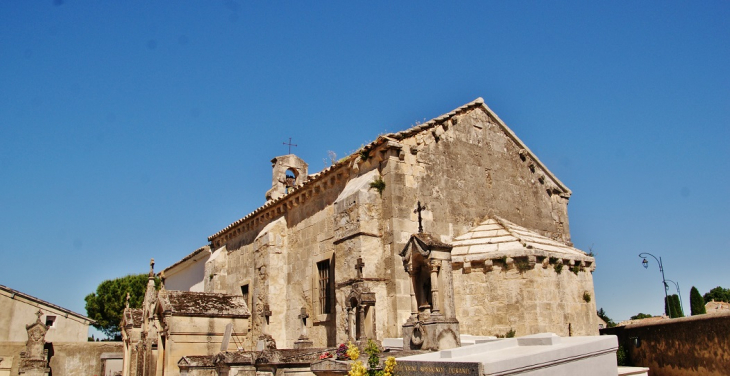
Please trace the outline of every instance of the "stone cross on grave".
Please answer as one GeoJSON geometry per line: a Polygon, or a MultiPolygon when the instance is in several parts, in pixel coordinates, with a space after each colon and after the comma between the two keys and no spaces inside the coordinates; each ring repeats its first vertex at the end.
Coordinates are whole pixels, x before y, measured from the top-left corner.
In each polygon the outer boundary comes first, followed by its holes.
{"type": "Polygon", "coordinates": [[[309,316],[306,310],[307,309],[303,307],[302,306],[300,315],[298,315],[298,318],[302,320],[302,332],[300,337],[300,341],[302,339],[308,339],[306,321],[309,316]]]}
{"type": "Polygon", "coordinates": [[[426,209],[426,205],[421,205],[420,201],[417,202],[417,208],[413,212],[418,214],[418,225],[419,223],[418,231],[419,233],[423,233],[422,219],[422,215],[421,212],[426,209]]]}
{"type": "Polygon", "coordinates": [[[289,150],[288,154],[291,154],[291,148],[292,146],[296,147],[299,145],[295,144],[292,144],[291,142],[292,138],[290,136],[289,138],[289,142],[283,142],[284,145],[288,145],[289,150]]]}
{"type": "Polygon", "coordinates": [[[363,278],[363,274],[362,272],[365,265],[361,257],[358,257],[355,267],[357,271],[357,279],[361,279],[363,278]]]}
{"type": "Polygon", "coordinates": [[[313,342],[308,338],[307,333],[307,328],[306,321],[309,316],[307,312],[305,307],[301,307],[301,313],[297,317],[302,320],[302,331],[300,336],[294,343],[294,349],[298,349],[313,348],[313,342]]]}
{"type": "Polygon", "coordinates": [[[269,317],[273,314],[272,313],[268,304],[264,304],[262,312],[262,316],[264,317],[264,322],[265,326],[269,321],[269,317]]]}
{"type": "Polygon", "coordinates": [[[131,293],[127,292],[126,297],[126,308],[129,308],[130,294],[131,293]]]}

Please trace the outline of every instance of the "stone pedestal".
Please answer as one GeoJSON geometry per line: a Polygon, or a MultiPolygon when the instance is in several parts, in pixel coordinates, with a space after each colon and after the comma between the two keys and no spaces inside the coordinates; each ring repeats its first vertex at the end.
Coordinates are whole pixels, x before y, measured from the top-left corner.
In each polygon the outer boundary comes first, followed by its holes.
{"type": "Polygon", "coordinates": [[[313,341],[306,337],[299,337],[299,339],[298,340],[294,342],[294,349],[301,349],[312,348],[313,346],[313,341]]]}
{"type": "Polygon", "coordinates": [[[447,319],[443,317],[435,316],[431,316],[425,321],[419,321],[407,322],[402,326],[403,334],[403,348],[407,350],[429,350],[433,351],[449,349],[461,346],[459,332],[459,322],[454,319],[447,319]]]}

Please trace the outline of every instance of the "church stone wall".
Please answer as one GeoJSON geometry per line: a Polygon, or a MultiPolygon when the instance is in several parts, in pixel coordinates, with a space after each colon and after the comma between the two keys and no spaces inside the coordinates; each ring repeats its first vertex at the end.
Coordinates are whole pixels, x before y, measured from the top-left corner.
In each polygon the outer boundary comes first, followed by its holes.
{"type": "Polygon", "coordinates": [[[566,242],[570,241],[567,213],[567,194],[560,195],[561,189],[495,120],[480,107],[453,118],[447,126],[437,126],[433,132],[426,132],[408,140],[407,146],[416,149],[416,154],[406,153],[406,163],[414,166],[406,178],[406,186],[415,185],[416,197],[426,204],[433,217],[426,221],[424,230],[431,233],[453,237],[463,234],[490,214],[499,216],[520,225],[537,231],[548,237],[566,242]],[[408,184],[411,179],[416,182],[408,184]]]}
{"type": "Polygon", "coordinates": [[[598,335],[598,328],[592,274],[588,271],[579,271],[576,275],[566,266],[559,275],[551,264],[545,268],[539,263],[529,270],[522,272],[513,265],[508,267],[495,261],[492,271],[484,272],[483,268],[474,268],[467,275],[462,268],[453,271],[456,313],[463,334],[478,335],[503,335],[514,329],[517,336],[546,332],[552,332],[561,336],[578,335],[598,335]]]}
{"type": "MultiPolygon", "coordinates": [[[[247,340],[251,348],[262,331],[263,307],[268,304],[271,311],[269,330],[280,348],[292,347],[301,333],[301,309],[306,309],[308,334],[315,346],[333,346],[347,339],[345,301],[356,278],[355,260],[361,256],[365,264],[363,271],[364,281],[376,295],[375,328],[378,337],[401,337],[401,326],[410,315],[410,280],[398,254],[412,234],[418,231],[418,220],[414,209],[418,200],[427,206],[422,214],[424,229],[446,243],[466,232],[490,215],[497,215],[557,240],[569,242],[570,238],[567,216],[567,203],[570,192],[546,170],[483,106],[479,105],[458,112],[428,130],[378,144],[360,156],[338,165],[278,201],[274,200],[212,239],[215,251],[206,265],[205,291],[241,295],[241,285],[249,284],[252,330],[247,340]],[[320,314],[317,262],[326,259],[334,265],[335,306],[331,314],[320,314]],[[370,188],[369,183],[380,178],[386,184],[382,193],[370,188]]],[[[567,317],[554,322],[587,327],[578,317],[594,317],[594,304],[581,303],[584,289],[593,295],[592,278],[589,272],[581,272],[578,277],[565,270],[561,276],[549,276],[542,270],[528,271],[518,280],[509,279],[511,271],[483,274],[484,281],[473,280],[474,276],[463,276],[455,270],[454,286],[457,291],[479,282],[482,296],[490,296],[488,309],[525,310],[524,315],[538,324],[526,322],[515,328],[521,334],[536,333],[552,318],[548,314],[536,313],[551,309],[567,317]],[[530,292],[514,297],[487,291],[493,289],[527,289],[551,283],[571,298],[521,300],[530,292]]],[[[490,323],[461,312],[462,324],[470,328],[489,323],[509,331],[508,323],[490,323]]]]}
{"type": "MultiPolygon", "coordinates": [[[[431,129],[400,141],[400,149],[385,154],[386,158],[380,165],[386,188],[383,193],[385,226],[384,235],[384,249],[392,262],[388,295],[389,322],[399,323],[385,336],[400,336],[399,327],[410,315],[409,279],[397,254],[404,246],[410,235],[418,231],[417,214],[413,212],[419,200],[427,207],[422,213],[424,231],[432,234],[447,242],[471,229],[489,215],[498,215],[556,240],[569,242],[570,238],[567,216],[567,203],[570,192],[549,176],[524,148],[482,108],[477,108],[458,115],[431,129]]],[[[557,311],[577,318],[571,321],[589,320],[595,315],[581,304],[584,289],[593,294],[592,277],[588,271],[587,281],[564,280],[561,288],[578,291],[575,305],[552,307],[557,311]]],[[[505,301],[503,296],[492,296],[495,305],[509,306],[515,312],[525,309],[525,314],[538,316],[536,312],[540,307],[527,305],[517,300],[505,301]]],[[[461,290],[466,286],[459,283],[475,283],[475,281],[461,279],[454,282],[455,290],[461,290]]],[[[538,332],[538,326],[524,327],[524,335],[538,332]]],[[[533,283],[541,280],[538,274],[532,272],[527,279],[533,283]]],[[[503,272],[492,277],[495,283],[506,277],[503,272]]],[[[469,315],[463,317],[462,325],[475,319],[469,315]]],[[[510,288],[509,282],[505,282],[494,288],[510,288]]],[[[561,318],[558,323],[566,322],[565,335],[569,320],[561,318]]],[[[580,327],[593,328],[586,323],[579,323],[580,327]]]]}

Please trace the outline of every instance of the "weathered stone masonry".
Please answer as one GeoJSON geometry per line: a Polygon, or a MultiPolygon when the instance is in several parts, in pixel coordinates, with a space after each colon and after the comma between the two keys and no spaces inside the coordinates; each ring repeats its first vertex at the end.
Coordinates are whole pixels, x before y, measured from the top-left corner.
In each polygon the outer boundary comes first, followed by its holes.
{"type": "MultiPolygon", "coordinates": [[[[385,135],[318,174],[307,175],[306,164],[294,155],[275,157],[271,189],[265,205],[208,238],[213,252],[206,265],[205,291],[238,295],[247,292],[253,320],[246,344],[252,348],[260,335],[267,331],[281,348],[292,347],[300,334],[302,308],[309,314],[308,333],[315,346],[332,346],[359,335],[378,338],[401,337],[401,326],[411,314],[409,277],[398,254],[418,228],[415,206],[419,200],[425,204],[423,229],[447,244],[495,215],[547,238],[571,247],[566,205],[571,193],[482,101],[478,99],[449,113],[402,132],[385,135]],[[376,297],[374,305],[355,308],[348,304],[356,284],[376,297]],[[281,171],[290,171],[296,178],[287,180],[281,171]],[[272,311],[265,325],[264,307],[272,311]],[[356,270],[357,260],[362,259],[361,274],[356,270]],[[370,186],[375,181],[382,191],[370,186]],[[351,333],[361,327],[365,333],[351,333]]],[[[473,272],[467,272],[461,263],[455,263],[453,271],[456,305],[462,332],[477,335],[502,334],[512,326],[521,335],[550,329],[562,335],[595,334],[597,326],[594,322],[595,303],[583,300],[585,294],[593,295],[592,274],[594,260],[583,253],[582,257],[565,258],[566,268],[562,273],[532,263],[529,270],[498,266],[487,271],[483,263],[475,263],[473,272]],[[579,268],[577,274],[569,271],[577,259],[579,268]]]]}

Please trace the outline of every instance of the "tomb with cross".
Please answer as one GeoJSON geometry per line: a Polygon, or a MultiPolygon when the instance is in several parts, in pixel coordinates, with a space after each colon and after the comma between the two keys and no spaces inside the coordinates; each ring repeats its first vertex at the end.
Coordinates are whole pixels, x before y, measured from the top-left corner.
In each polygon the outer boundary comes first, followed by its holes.
{"type": "Polygon", "coordinates": [[[345,302],[345,306],[347,313],[346,320],[346,328],[349,339],[358,343],[366,344],[368,339],[376,340],[375,339],[375,293],[370,290],[364,279],[363,271],[365,264],[361,256],[357,258],[355,266],[357,276],[352,286],[351,291],[345,302]]]}
{"type": "Polygon", "coordinates": [[[411,315],[403,326],[404,349],[441,350],[460,346],[459,325],[455,311],[451,256],[452,246],[441,241],[430,233],[423,232],[421,211],[425,209],[419,201],[414,212],[418,213],[419,225],[419,232],[412,235],[400,253],[405,271],[410,275],[411,315]]]}
{"type": "Polygon", "coordinates": [[[300,313],[297,317],[301,320],[301,334],[297,340],[294,344],[294,348],[297,349],[310,348],[313,346],[313,342],[308,338],[307,331],[307,320],[309,316],[305,307],[302,307],[300,313]]]}
{"type": "Polygon", "coordinates": [[[20,353],[19,374],[35,376],[47,375],[51,369],[48,366],[48,349],[45,348],[45,336],[50,327],[45,325],[41,319],[43,312],[39,309],[36,313],[37,318],[35,322],[26,326],[28,339],[26,343],[25,351],[20,353]]]}

